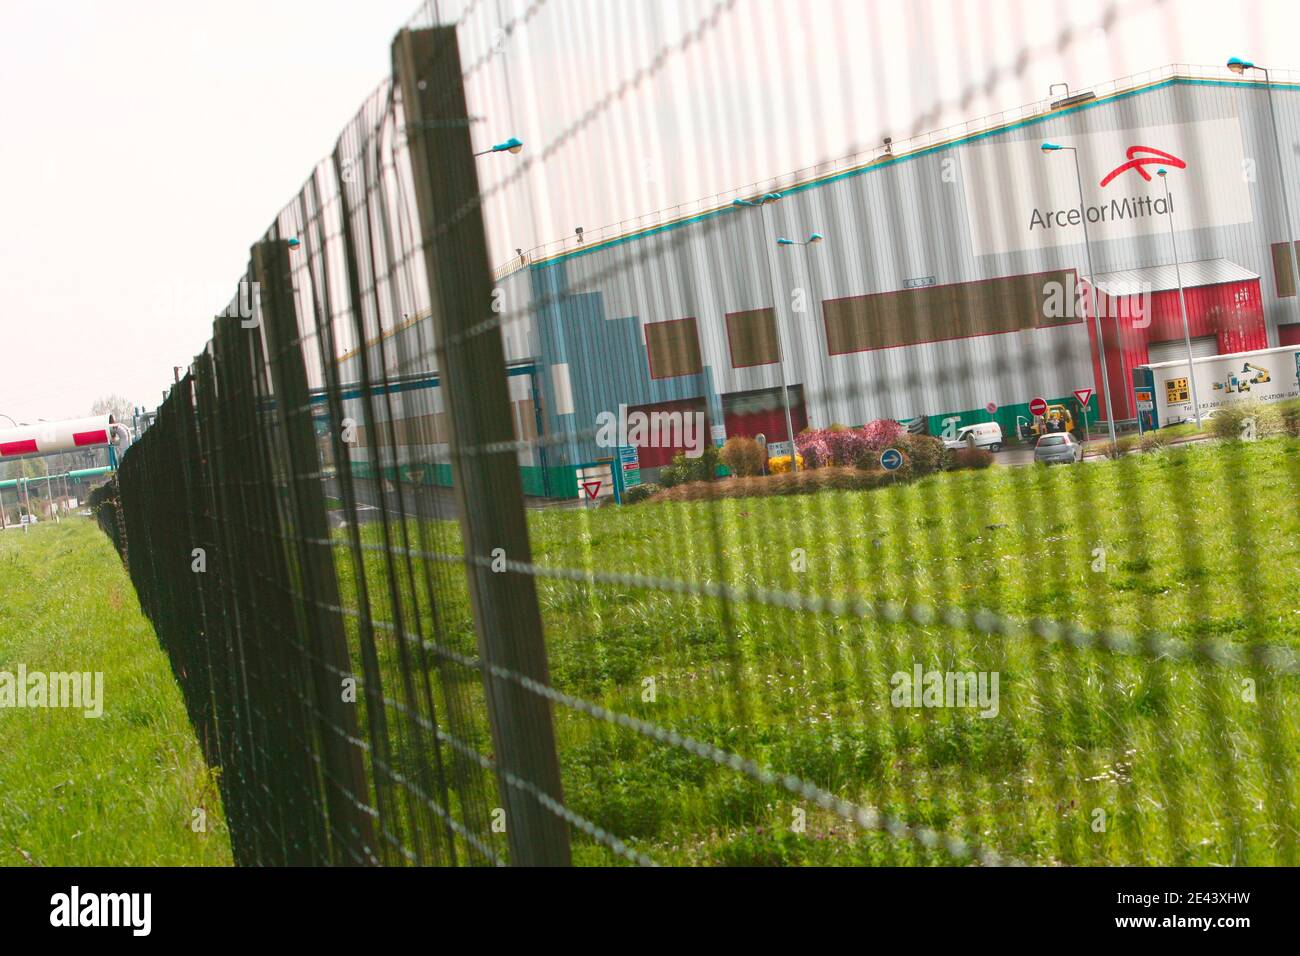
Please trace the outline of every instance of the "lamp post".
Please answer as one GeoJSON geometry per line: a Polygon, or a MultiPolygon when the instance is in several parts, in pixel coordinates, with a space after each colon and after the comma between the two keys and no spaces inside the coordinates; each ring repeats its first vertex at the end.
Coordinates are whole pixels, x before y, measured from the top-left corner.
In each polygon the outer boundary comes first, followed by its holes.
{"type": "Polygon", "coordinates": [[[1192,402],[1194,407],[1197,430],[1202,428],[1202,420],[1198,397],[1187,309],[1185,299],[1185,293],[1181,278],[1180,262],[1176,242],[1171,199],[1167,178],[1167,169],[1161,168],[1156,171],[1164,187],[1166,202],[1166,208],[1170,226],[1170,234],[1179,293],[1181,314],[1187,357],[1192,402]]]}
{"type": "Polygon", "coordinates": [[[800,241],[793,240],[783,237],[777,237],[777,244],[783,246],[790,246],[794,245],[801,246],[807,246],[817,244],[823,241],[825,237],[818,233],[813,232],[806,240],[800,241]]]}
{"type": "MultiPolygon", "coordinates": [[[[784,357],[784,349],[779,310],[776,301],[776,266],[771,257],[773,249],[769,245],[768,253],[769,282],[772,289],[774,320],[778,352],[778,363],[781,385],[783,407],[790,447],[791,465],[791,474],[798,473],[798,456],[795,444],[789,392],[784,357]]],[[[765,227],[770,225],[767,221],[767,207],[783,198],[779,192],[769,192],[755,201],[736,198],[731,205],[735,207],[758,207],[763,218],[765,227]]],[[[764,228],[763,232],[764,238],[768,233],[768,229],[764,228]]],[[[790,241],[778,239],[778,243],[790,241]]]]}
{"type": "MultiPolygon", "coordinates": [[[[778,236],[776,242],[778,246],[801,246],[806,247],[818,244],[824,241],[824,236],[817,232],[813,232],[804,240],[800,241],[778,236]]],[[[795,446],[795,439],[788,400],[787,401],[786,415],[791,447],[791,465],[792,473],[797,472],[797,450],[795,446]]],[[[811,280],[811,266],[808,273],[811,280]]]]}
{"type": "Polygon", "coordinates": [[[523,142],[515,137],[510,138],[487,149],[473,154],[477,157],[491,153],[508,152],[514,154],[518,154],[524,146],[523,142]]]}
{"type": "Polygon", "coordinates": [[[1293,293],[1300,308],[1300,255],[1297,251],[1292,229],[1280,137],[1275,110],[1269,71],[1265,68],[1237,57],[1231,57],[1227,63],[1227,69],[1241,76],[1248,70],[1254,69],[1263,73],[1267,99],[1273,133],[1278,177],[1279,181],[1286,228],[1286,244],[1290,252],[1293,282],[1293,293]]]}
{"type": "Polygon", "coordinates": [[[1111,400],[1105,354],[1103,332],[1097,305],[1097,298],[1090,244],[1087,227],[1087,210],[1076,148],[1044,141],[1040,146],[1044,154],[1068,149],[1073,155],[1079,195],[1081,218],[1084,231],[1084,243],[1089,275],[1090,298],[1096,333],[1101,384],[1101,390],[1106,403],[1109,435],[1112,445],[1116,443],[1115,418],[1115,410],[1111,400]]]}

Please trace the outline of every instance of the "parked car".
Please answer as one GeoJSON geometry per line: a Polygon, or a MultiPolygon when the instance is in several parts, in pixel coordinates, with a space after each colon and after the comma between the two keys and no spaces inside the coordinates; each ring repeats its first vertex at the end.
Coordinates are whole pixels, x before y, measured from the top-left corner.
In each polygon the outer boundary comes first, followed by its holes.
{"type": "Polygon", "coordinates": [[[999,452],[1003,446],[1003,434],[999,424],[995,422],[973,424],[961,427],[957,432],[955,437],[944,441],[945,447],[952,450],[959,450],[964,447],[968,447],[972,440],[976,447],[984,448],[991,452],[999,452]]]}
{"type": "Polygon", "coordinates": [[[1050,464],[1055,463],[1076,463],[1081,461],[1083,456],[1083,445],[1067,432],[1046,434],[1040,437],[1034,449],[1034,459],[1036,463],[1050,464]]]}

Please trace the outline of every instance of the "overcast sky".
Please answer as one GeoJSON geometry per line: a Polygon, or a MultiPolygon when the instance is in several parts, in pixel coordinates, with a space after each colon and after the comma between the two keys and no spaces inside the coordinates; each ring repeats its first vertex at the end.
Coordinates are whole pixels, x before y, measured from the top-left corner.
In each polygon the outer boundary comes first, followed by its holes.
{"type": "MultiPolygon", "coordinates": [[[[388,70],[390,38],[415,13],[415,0],[183,0],[0,0],[0,179],[1,413],[25,421],[80,416],[99,397],[113,392],[150,407],[211,334],[212,315],[229,301],[255,242],[388,70]]],[[[525,139],[532,162],[514,184],[495,193],[486,212],[495,257],[552,240],[723,191],[865,147],[1043,99],[1053,81],[1079,87],[1175,63],[1220,64],[1232,53],[1299,70],[1300,3],[1130,0],[1112,6],[1089,1],[738,0],[709,23],[718,0],[550,0],[507,35],[503,29],[529,0],[479,0],[471,5],[461,42],[466,63],[493,51],[470,81],[471,113],[485,118],[474,130],[483,147],[513,134],[525,139]],[[651,76],[606,99],[667,45],[671,52],[651,76]]],[[[519,158],[491,156],[481,166],[485,188],[518,171],[519,158]]],[[[459,15],[464,0],[445,0],[443,18],[459,15]]]]}

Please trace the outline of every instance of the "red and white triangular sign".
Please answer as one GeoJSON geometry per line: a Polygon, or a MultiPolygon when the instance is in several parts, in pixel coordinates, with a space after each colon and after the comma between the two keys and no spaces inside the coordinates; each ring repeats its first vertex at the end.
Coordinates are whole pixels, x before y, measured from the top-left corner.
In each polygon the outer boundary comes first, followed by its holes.
{"type": "Polygon", "coordinates": [[[600,487],[602,483],[600,480],[582,481],[582,486],[587,495],[590,500],[595,500],[599,493],[600,487]]]}
{"type": "Polygon", "coordinates": [[[1073,395],[1081,406],[1087,407],[1090,400],[1093,394],[1093,388],[1074,389],[1073,395]]]}

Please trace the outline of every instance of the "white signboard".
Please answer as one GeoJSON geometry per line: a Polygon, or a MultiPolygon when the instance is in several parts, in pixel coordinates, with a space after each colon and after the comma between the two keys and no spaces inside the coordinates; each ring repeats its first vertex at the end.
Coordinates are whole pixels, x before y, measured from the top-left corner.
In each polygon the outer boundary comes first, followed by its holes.
{"type": "Polygon", "coordinates": [[[963,189],[973,251],[979,256],[1083,243],[1083,227],[1074,155],[1068,150],[1045,152],[1040,148],[1044,138],[1059,145],[1076,148],[1088,221],[1089,239],[1094,242],[1168,231],[1166,195],[1157,169],[1165,168],[1179,231],[1251,222],[1253,213],[1238,119],[1234,118],[1068,136],[1042,136],[1019,141],[970,146],[961,149],[963,189]]]}
{"type": "MultiPolygon", "coordinates": [[[[1268,350],[1228,354],[1194,361],[1196,391],[1203,417],[1216,410],[1241,401],[1254,400],[1266,403],[1300,397],[1300,347],[1284,347],[1268,350]]],[[[1154,400],[1160,426],[1195,420],[1186,363],[1170,362],[1152,366],[1154,400]]]]}
{"type": "Polygon", "coordinates": [[[578,495],[580,499],[587,501],[613,496],[612,463],[599,463],[577,469],[578,495]]]}

